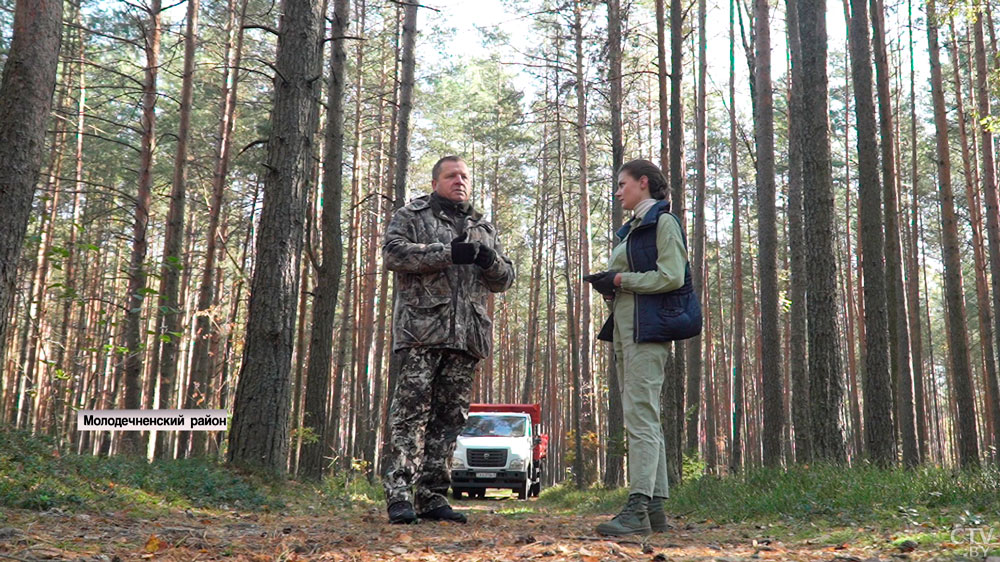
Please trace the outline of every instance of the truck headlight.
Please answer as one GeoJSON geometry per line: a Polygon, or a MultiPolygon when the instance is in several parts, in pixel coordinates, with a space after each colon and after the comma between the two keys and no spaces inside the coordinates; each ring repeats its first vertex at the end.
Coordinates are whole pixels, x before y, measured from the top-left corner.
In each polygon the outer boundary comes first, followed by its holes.
{"type": "Polygon", "coordinates": [[[525,466],[525,460],[518,457],[514,457],[510,463],[510,470],[523,470],[525,466]]]}
{"type": "Polygon", "coordinates": [[[463,459],[455,455],[452,460],[452,469],[463,469],[467,467],[463,459]]]}

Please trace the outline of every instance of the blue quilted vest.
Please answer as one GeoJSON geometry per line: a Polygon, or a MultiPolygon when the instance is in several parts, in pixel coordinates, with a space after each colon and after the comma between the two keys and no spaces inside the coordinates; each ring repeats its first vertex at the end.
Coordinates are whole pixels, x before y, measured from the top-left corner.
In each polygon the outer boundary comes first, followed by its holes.
{"type": "MultiPolygon", "coordinates": [[[[681,288],[667,293],[651,294],[635,294],[634,341],[638,343],[664,342],[688,339],[700,335],[702,327],[702,315],[699,299],[692,286],[690,266],[687,262],[684,283],[681,288]]],[[[645,272],[655,270],[658,256],[656,245],[656,226],[661,215],[668,214],[681,225],[676,216],[669,213],[670,203],[661,199],[645,215],[641,223],[630,233],[628,222],[616,232],[619,239],[625,239],[627,258],[632,272],[645,272]]],[[[613,341],[613,314],[601,329],[598,339],[605,341],[613,341]]],[[[685,249],[687,249],[686,235],[682,226],[681,231],[685,249]]]]}

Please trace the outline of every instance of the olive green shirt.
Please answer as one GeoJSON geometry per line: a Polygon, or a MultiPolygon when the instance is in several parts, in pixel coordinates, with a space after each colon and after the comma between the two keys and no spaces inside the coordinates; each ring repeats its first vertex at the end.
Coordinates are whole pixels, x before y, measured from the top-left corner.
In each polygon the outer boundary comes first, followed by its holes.
{"type": "MultiPolygon", "coordinates": [[[[658,253],[656,269],[646,272],[631,272],[627,256],[627,237],[613,249],[608,269],[621,273],[621,288],[616,293],[613,306],[616,328],[616,340],[620,330],[621,341],[633,341],[634,322],[635,294],[651,294],[664,293],[676,290],[683,286],[687,262],[687,257],[681,230],[677,220],[668,214],[661,214],[657,223],[656,242],[658,253]]],[[[630,234],[641,222],[643,217],[637,216],[630,221],[630,234]]]]}

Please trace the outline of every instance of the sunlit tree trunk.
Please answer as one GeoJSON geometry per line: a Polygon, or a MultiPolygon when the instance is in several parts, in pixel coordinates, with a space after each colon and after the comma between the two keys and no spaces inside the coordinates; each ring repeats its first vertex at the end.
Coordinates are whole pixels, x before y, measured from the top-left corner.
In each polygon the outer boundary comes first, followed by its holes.
{"type": "MultiPolygon", "coordinates": [[[[153,166],[157,140],[156,129],[157,75],[158,77],[161,34],[161,0],[153,0],[148,9],[149,20],[143,23],[143,38],[146,57],[143,86],[141,127],[142,131],[142,144],[132,237],[132,250],[128,273],[129,280],[125,302],[126,312],[124,332],[124,343],[127,350],[124,361],[124,409],[137,409],[141,407],[143,360],[145,353],[143,346],[144,338],[141,315],[145,296],[147,275],[144,264],[148,247],[147,230],[151,200],[153,166]]],[[[122,432],[120,452],[129,455],[140,455],[140,432],[122,432]]]]}
{"type": "MultiPolygon", "coordinates": [[[[990,264],[990,275],[992,291],[994,349],[1000,352],[1000,209],[998,203],[994,147],[994,131],[984,126],[980,126],[981,171],[980,176],[986,209],[986,225],[990,264]]],[[[990,115],[991,108],[983,24],[985,14],[984,3],[976,2],[981,11],[977,14],[973,27],[975,53],[977,104],[978,115],[981,120],[990,115]]],[[[1000,445],[1000,387],[995,369],[989,375],[988,385],[991,398],[987,414],[992,421],[993,431],[992,442],[995,449],[1000,445]]],[[[979,307],[986,307],[986,302],[981,302],[979,307]]],[[[994,29],[990,24],[991,37],[994,29]]],[[[995,42],[992,51],[995,53],[995,42]]]]}
{"type": "MultiPolygon", "coordinates": [[[[151,361],[156,366],[150,370],[151,379],[159,375],[159,383],[157,408],[169,409],[173,404],[173,390],[180,350],[183,310],[183,303],[179,300],[181,273],[183,263],[182,248],[185,220],[185,209],[188,166],[188,143],[190,136],[191,107],[193,99],[193,89],[195,45],[198,23],[199,0],[188,0],[184,41],[184,63],[182,79],[180,112],[169,209],[166,221],[158,300],[159,304],[156,310],[156,323],[151,361]]],[[[170,432],[151,432],[150,439],[156,443],[161,457],[166,454],[165,444],[169,441],[170,432]]],[[[155,394],[151,391],[146,403],[152,403],[155,394]]]]}
{"type": "MultiPolygon", "coordinates": [[[[215,289],[223,200],[227,187],[229,164],[232,142],[240,68],[247,0],[231,0],[228,9],[229,15],[222,88],[217,129],[218,138],[215,147],[212,180],[212,190],[210,199],[204,263],[199,283],[193,344],[189,374],[190,381],[182,394],[184,408],[193,408],[207,396],[207,388],[216,364],[212,356],[211,349],[218,341],[219,335],[215,326],[216,307],[221,302],[215,289]]],[[[192,439],[197,443],[191,450],[191,454],[200,455],[203,436],[196,436],[189,432],[181,432],[178,436],[178,455],[186,455],[188,439],[192,439]]]]}
{"type": "Polygon", "coordinates": [[[932,96],[936,134],[936,157],[938,186],[942,219],[943,248],[945,271],[945,294],[950,327],[948,331],[951,378],[955,399],[958,405],[957,430],[959,441],[959,462],[963,468],[977,466],[979,462],[979,451],[975,418],[976,414],[971,369],[969,363],[968,338],[956,214],[951,182],[950,156],[948,142],[948,126],[945,106],[938,40],[938,17],[935,0],[927,0],[927,28],[930,57],[932,96]]]}

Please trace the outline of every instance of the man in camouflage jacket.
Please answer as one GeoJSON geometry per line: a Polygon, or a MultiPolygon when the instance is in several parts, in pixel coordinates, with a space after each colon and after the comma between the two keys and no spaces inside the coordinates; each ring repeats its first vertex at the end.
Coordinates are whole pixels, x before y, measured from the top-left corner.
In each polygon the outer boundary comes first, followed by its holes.
{"type": "Polygon", "coordinates": [[[390,451],[383,480],[391,523],[413,523],[418,519],[466,522],[465,515],[451,509],[445,496],[450,485],[450,464],[457,436],[466,422],[475,368],[479,360],[491,354],[492,324],[487,312],[488,294],[506,291],[514,281],[513,264],[502,252],[495,227],[469,204],[469,177],[465,161],[455,156],[441,158],[432,170],[432,194],[415,199],[394,213],[383,242],[383,259],[387,269],[395,272],[396,300],[393,319],[393,350],[397,355],[397,380],[390,411],[390,451]]]}

